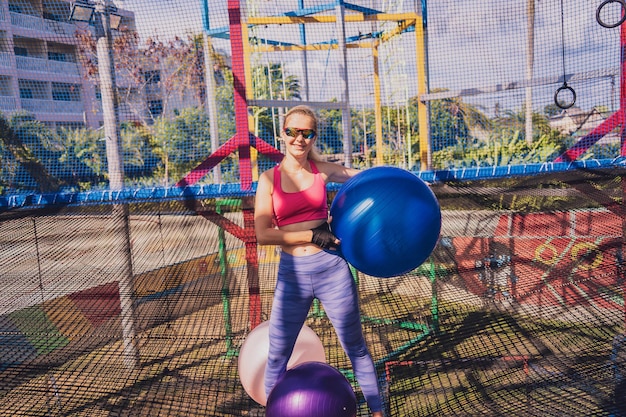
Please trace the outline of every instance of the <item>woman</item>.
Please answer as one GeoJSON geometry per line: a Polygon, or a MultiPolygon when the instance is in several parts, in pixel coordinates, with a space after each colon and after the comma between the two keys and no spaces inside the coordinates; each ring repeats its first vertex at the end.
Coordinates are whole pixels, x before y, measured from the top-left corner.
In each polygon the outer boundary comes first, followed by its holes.
{"type": "Polygon", "coordinates": [[[315,113],[306,106],[296,106],[285,115],[282,136],[286,146],[285,156],[279,165],[261,174],[258,183],[255,206],[255,230],[258,243],[262,245],[280,245],[282,249],[269,327],[270,342],[269,355],[265,375],[265,390],[268,395],[280,375],[284,373],[300,330],[308,314],[313,298],[319,298],[337,334],[340,342],[351,361],[355,375],[374,417],[382,417],[382,407],[374,365],[365,343],[360,322],[360,314],[357,289],[347,262],[336,253],[328,250],[337,247],[340,242],[330,231],[328,223],[328,210],[326,188],[328,182],[342,183],[360,172],[337,164],[320,161],[314,148],[317,137],[317,119],[315,113]]]}

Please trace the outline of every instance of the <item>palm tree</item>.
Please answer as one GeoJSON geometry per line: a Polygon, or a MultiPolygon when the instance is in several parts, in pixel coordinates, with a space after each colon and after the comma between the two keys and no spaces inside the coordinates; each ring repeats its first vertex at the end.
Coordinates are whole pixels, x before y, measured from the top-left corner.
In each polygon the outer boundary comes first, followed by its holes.
{"type": "MultiPolygon", "coordinates": [[[[465,141],[469,138],[471,129],[477,128],[484,130],[490,130],[492,126],[492,122],[483,112],[480,107],[472,105],[463,101],[461,97],[452,97],[439,100],[434,100],[431,104],[431,131],[434,148],[441,148],[447,146],[453,146],[465,141]]],[[[433,93],[444,91],[444,89],[433,89],[433,93]]],[[[412,97],[411,102],[416,103],[418,97],[412,97]]]]}
{"type": "MultiPolygon", "coordinates": [[[[41,192],[58,192],[63,184],[62,181],[50,173],[46,161],[49,166],[51,161],[44,159],[47,154],[55,153],[49,148],[58,147],[50,140],[52,136],[48,129],[31,114],[26,112],[19,112],[12,115],[10,121],[0,114],[0,141],[3,147],[12,157],[16,162],[20,164],[36,183],[37,190],[41,192]]],[[[9,165],[10,161],[3,161],[3,165],[9,165]]]]}
{"type": "MultiPolygon", "coordinates": [[[[499,131],[521,132],[523,127],[528,125],[527,117],[528,111],[526,108],[519,112],[510,111],[505,111],[503,115],[495,120],[495,124],[499,131]]],[[[531,125],[537,128],[537,136],[550,134],[552,130],[549,124],[548,116],[533,112],[530,112],[531,116],[531,125]]],[[[533,138],[524,138],[529,145],[533,143],[533,138]]]]}

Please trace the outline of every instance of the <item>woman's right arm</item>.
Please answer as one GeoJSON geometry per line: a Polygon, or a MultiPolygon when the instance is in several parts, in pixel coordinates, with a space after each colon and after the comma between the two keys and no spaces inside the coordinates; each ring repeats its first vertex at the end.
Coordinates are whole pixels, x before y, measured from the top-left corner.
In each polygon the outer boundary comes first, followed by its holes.
{"type": "Polygon", "coordinates": [[[273,182],[267,171],[261,174],[258,182],[255,200],[255,210],[254,214],[255,222],[255,232],[258,245],[294,245],[310,243],[312,239],[312,230],[294,231],[285,231],[275,228],[272,221],[273,215],[272,190],[273,182]]]}

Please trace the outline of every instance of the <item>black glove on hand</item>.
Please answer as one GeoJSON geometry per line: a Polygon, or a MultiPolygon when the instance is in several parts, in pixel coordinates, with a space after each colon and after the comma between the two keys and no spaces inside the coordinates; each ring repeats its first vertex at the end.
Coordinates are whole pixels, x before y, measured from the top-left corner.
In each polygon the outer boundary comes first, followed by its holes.
{"type": "Polygon", "coordinates": [[[320,247],[324,249],[329,249],[334,248],[338,245],[335,242],[337,238],[333,234],[330,229],[330,224],[326,222],[312,229],[311,229],[313,233],[311,242],[320,247]]]}

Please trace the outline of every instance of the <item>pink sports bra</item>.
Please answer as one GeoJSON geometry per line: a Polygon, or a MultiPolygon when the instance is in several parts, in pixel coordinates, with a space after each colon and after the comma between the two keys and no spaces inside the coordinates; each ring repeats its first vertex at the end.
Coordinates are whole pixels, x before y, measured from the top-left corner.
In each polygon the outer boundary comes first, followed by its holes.
{"type": "Polygon", "coordinates": [[[274,221],[279,227],[286,225],[310,220],[327,219],[328,215],[326,186],[322,177],[313,161],[309,161],[311,165],[311,169],[314,175],[314,181],[312,185],[306,189],[298,192],[283,192],[281,185],[281,172],[278,165],[274,168],[274,177],[272,198],[274,213],[274,221]]]}

